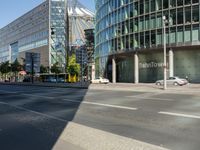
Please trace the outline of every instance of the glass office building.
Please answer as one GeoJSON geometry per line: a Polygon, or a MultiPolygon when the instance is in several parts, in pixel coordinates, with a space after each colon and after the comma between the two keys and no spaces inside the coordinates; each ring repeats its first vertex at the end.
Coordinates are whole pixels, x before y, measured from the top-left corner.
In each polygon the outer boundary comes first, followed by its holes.
{"type": "Polygon", "coordinates": [[[95,51],[96,71],[96,76],[103,76],[108,78],[114,82],[153,82],[159,79],[163,79],[163,33],[163,16],[166,16],[167,23],[165,21],[166,29],[167,62],[168,76],[177,76],[184,77],[188,76],[192,82],[200,82],[200,26],[199,22],[200,18],[200,4],[199,0],[96,0],[96,47],[95,51]]]}
{"type": "Polygon", "coordinates": [[[52,66],[56,61],[61,62],[60,66],[65,64],[66,48],[65,43],[66,45],[66,14],[67,16],[66,9],[66,0],[46,0],[41,4],[27,13],[12,22],[6,26],[0,29],[0,63],[6,61],[13,62],[17,58],[22,64],[26,52],[33,52],[40,53],[41,59],[41,63],[45,66],[52,66]]]}

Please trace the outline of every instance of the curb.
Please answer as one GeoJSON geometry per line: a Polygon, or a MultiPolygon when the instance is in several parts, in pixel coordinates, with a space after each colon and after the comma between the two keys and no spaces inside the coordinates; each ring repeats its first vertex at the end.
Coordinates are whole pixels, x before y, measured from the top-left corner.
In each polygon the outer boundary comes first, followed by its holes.
{"type": "Polygon", "coordinates": [[[31,84],[17,83],[8,83],[0,82],[0,85],[9,85],[24,86],[35,86],[46,87],[50,87],[65,88],[71,88],[84,89],[88,89],[89,85],[87,86],[75,86],[65,85],[61,85],[51,84],[53,85],[49,84],[39,84],[35,83],[31,84]]]}

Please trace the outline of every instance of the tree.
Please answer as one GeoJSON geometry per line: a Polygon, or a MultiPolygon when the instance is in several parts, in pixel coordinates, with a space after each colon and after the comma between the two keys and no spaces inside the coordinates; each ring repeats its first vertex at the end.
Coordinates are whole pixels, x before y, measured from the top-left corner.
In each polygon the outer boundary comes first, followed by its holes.
{"type": "Polygon", "coordinates": [[[48,72],[48,68],[42,65],[40,67],[40,73],[47,73],[48,72]]]}
{"type": "Polygon", "coordinates": [[[51,72],[56,74],[56,83],[58,79],[58,74],[62,72],[61,71],[59,67],[59,63],[57,62],[54,64],[53,65],[51,68],[51,72]]]}
{"type": "Polygon", "coordinates": [[[15,78],[15,83],[17,78],[17,73],[22,70],[22,65],[18,62],[17,58],[11,65],[11,71],[14,72],[15,78]]]}
{"type": "Polygon", "coordinates": [[[51,68],[51,72],[57,74],[61,73],[61,70],[60,70],[58,62],[57,62],[54,64],[53,65],[51,68]]]}
{"type": "Polygon", "coordinates": [[[71,75],[73,76],[76,75],[78,76],[80,73],[80,66],[77,62],[76,64],[76,58],[75,54],[71,54],[73,55],[69,58],[69,65],[67,69],[67,72],[71,75]]]}
{"type": "Polygon", "coordinates": [[[10,66],[9,61],[5,61],[7,62],[4,62],[1,64],[0,71],[2,75],[5,75],[5,80],[6,78],[7,73],[11,72],[10,71],[10,66]]]}

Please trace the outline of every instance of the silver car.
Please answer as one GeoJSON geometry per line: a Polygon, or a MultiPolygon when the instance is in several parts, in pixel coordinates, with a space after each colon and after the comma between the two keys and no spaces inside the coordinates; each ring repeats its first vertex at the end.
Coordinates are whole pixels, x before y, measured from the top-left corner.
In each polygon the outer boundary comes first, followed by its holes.
{"type": "MultiPolygon", "coordinates": [[[[167,79],[167,84],[170,85],[176,85],[174,86],[180,85],[180,86],[188,84],[188,81],[185,79],[184,79],[177,77],[169,77],[169,79],[167,79]]],[[[163,85],[164,83],[164,81],[162,80],[158,80],[157,82],[156,80],[156,85],[163,85]]]]}

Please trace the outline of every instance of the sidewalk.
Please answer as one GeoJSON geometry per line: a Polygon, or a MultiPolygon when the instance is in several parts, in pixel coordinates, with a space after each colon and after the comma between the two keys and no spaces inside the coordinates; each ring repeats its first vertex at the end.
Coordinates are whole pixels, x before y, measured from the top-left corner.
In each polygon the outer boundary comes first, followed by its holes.
{"type": "Polygon", "coordinates": [[[77,88],[84,89],[88,89],[89,83],[87,82],[79,83],[81,82],[73,83],[55,83],[39,82],[33,82],[35,83],[27,82],[0,82],[0,84],[7,85],[13,85],[28,86],[36,86],[47,87],[51,87],[66,88],[77,88]]]}
{"type": "Polygon", "coordinates": [[[129,83],[118,83],[100,84],[90,84],[89,82],[79,83],[81,82],[75,83],[53,83],[37,82],[33,83],[19,82],[18,83],[12,82],[11,83],[7,82],[0,82],[0,84],[7,85],[12,85],[31,86],[52,87],[65,88],[72,88],[85,89],[104,90],[108,90],[127,91],[135,91],[152,92],[171,93],[189,93],[194,94],[192,93],[200,94],[200,84],[190,84],[182,86],[178,86],[168,85],[166,90],[163,90],[163,86],[158,86],[153,83],[141,83],[137,84],[129,83]]]}
{"type": "MultiPolygon", "coordinates": [[[[108,132],[78,124],[73,122],[69,122],[65,129],[63,131],[58,140],[54,146],[53,150],[63,150],[57,148],[62,147],[62,143],[66,143],[66,146],[69,142],[73,145],[77,145],[77,150],[82,150],[79,147],[86,150],[169,150],[160,146],[154,145],[141,141],[140,141],[130,138],[114,134],[108,132]]],[[[67,147],[65,147],[65,149],[74,150],[67,147]]]]}
{"type": "Polygon", "coordinates": [[[200,93],[200,84],[190,84],[182,86],[178,86],[168,85],[166,90],[163,90],[163,86],[158,86],[153,83],[141,83],[137,84],[129,83],[110,83],[108,84],[91,84],[89,87],[89,89],[110,90],[128,91],[137,91],[154,92],[172,93],[182,92],[183,93],[200,93]]]}

